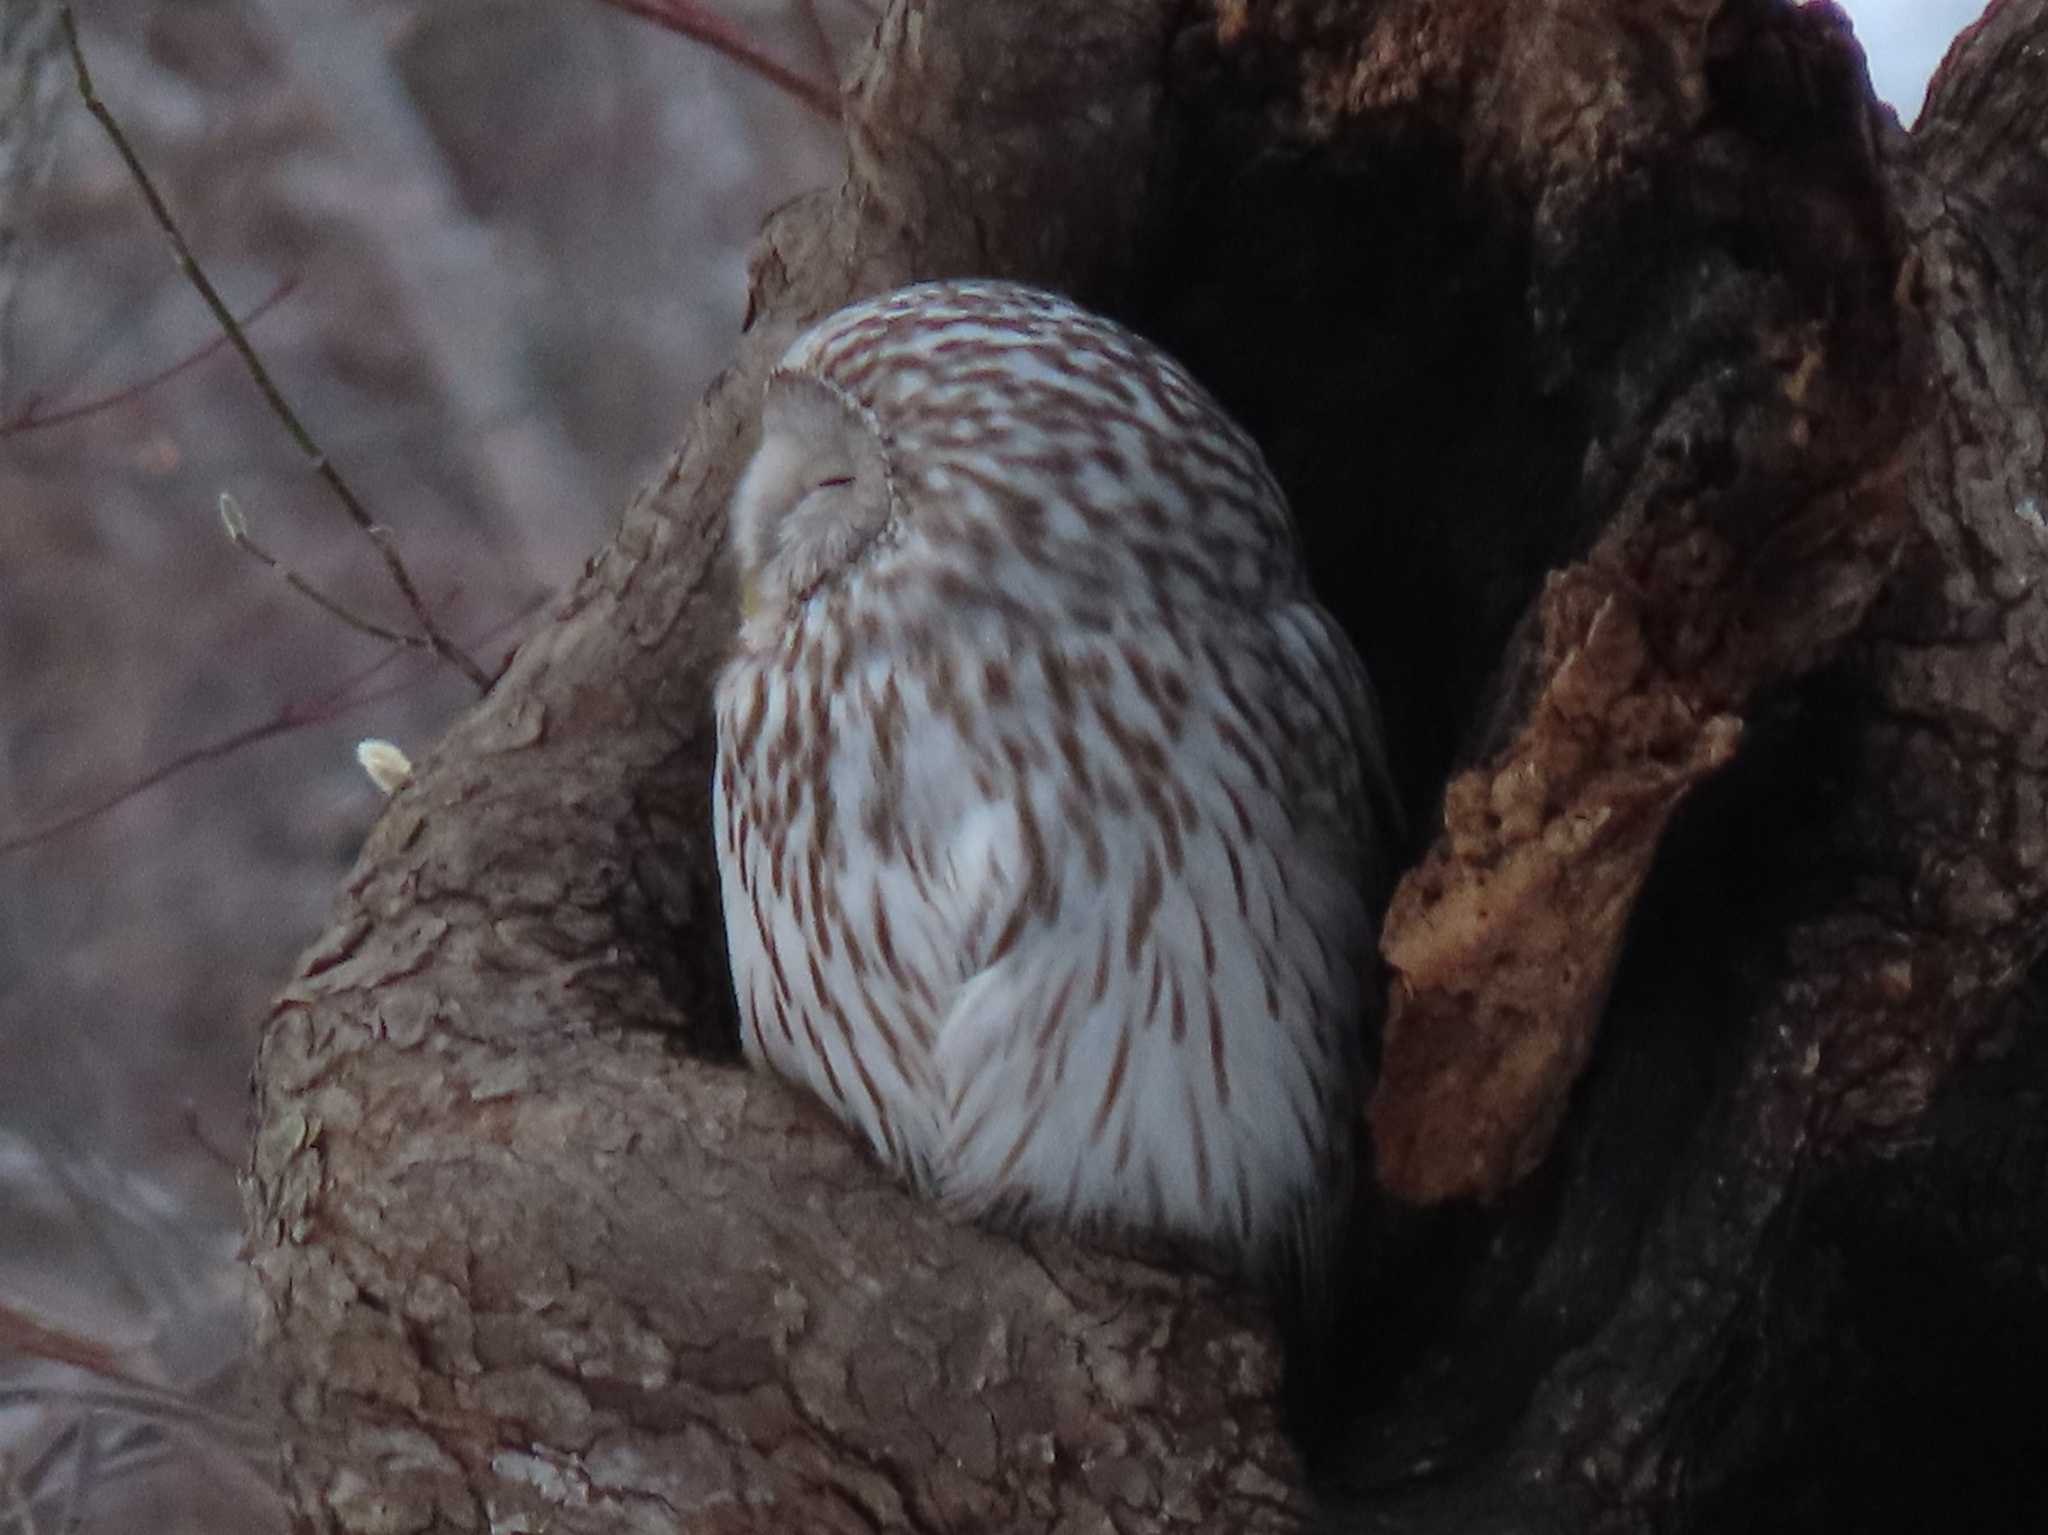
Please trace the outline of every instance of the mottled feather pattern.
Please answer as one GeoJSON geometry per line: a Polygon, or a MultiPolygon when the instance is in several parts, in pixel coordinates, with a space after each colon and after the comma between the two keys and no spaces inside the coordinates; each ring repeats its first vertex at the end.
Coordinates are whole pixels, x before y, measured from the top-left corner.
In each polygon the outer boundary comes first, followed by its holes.
{"type": "Polygon", "coordinates": [[[734,526],[749,614],[718,690],[717,838],[735,983],[748,1057],[807,1086],[910,1180],[958,1210],[1202,1242],[1255,1267],[1319,1238],[1347,1196],[1372,933],[1386,880],[1381,743],[1363,667],[1308,587],[1285,502],[1255,446],[1176,363],[1132,334],[1057,297],[1007,283],[923,284],[838,312],[795,342],[768,385],[763,448],[734,499],[734,526]]]}

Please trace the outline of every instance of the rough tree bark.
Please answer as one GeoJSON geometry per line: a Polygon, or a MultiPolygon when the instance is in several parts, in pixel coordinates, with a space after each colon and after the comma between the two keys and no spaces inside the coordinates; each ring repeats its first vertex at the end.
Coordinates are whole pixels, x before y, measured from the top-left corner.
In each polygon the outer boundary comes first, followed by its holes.
{"type": "Polygon", "coordinates": [[[1383,1530],[1850,1528],[2019,1512],[2042,1424],[1997,1409],[2048,1360],[2048,1043],[2036,1027],[2048,930],[2048,430],[2048,0],[2002,0],[1951,56],[1912,137],[1876,107],[1840,14],[1768,0],[1214,0],[895,3],[848,87],[847,180],[780,213],[756,253],[748,335],[675,460],[544,630],[395,798],[263,1036],[248,1214],[261,1346],[303,1525],[320,1530],[1291,1530],[1312,1521],[1311,1481],[1338,1518],[1383,1530]],[[1394,990],[1371,1121],[1379,1178],[1339,1359],[1285,1433],[1269,1327],[1222,1287],[1103,1255],[954,1228],[892,1187],[814,1108],[735,1065],[708,837],[709,683],[734,616],[718,546],[763,369],[798,326],[858,295],[921,276],[992,272],[1054,284],[1137,325],[1189,361],[1267,446],[1338,607],[1379,679],[1418,836],[1383,942],[1394,990]]]}

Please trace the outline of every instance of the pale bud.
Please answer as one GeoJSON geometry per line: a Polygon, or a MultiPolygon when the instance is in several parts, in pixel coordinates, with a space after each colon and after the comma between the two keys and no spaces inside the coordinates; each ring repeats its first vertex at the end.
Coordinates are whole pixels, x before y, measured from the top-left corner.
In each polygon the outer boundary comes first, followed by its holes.
{"type": "Polygon", "coordinates": [[[379,790],[388,796],[404,785],[412,774],[412,764],[404,752],[390,741],[368,737],[357,744],[356,755],[358,762],[379,790]]]}

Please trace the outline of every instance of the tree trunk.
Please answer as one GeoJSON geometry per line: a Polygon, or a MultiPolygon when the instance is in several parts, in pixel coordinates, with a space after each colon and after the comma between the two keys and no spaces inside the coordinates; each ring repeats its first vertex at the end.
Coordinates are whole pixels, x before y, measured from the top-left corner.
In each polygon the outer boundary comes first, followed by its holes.
{"type": "Polygon", "coordinates": [[[2035,1021],[2048,923],[2048,429],[2047,0],[2002,0],[1953,52],[1912,137],[1877,108],[1840,13],[1762,0],[1383,1],[913,0],[891,6],[847,90],[847,180],[778,214],[756,251],[747,337],[671,464],[555,616],[395,798],[263,1037],[248,1210],[262,1343],[294,1505],[317,1530],[1297,1530],[1327,1516],[1383,1530],[1871,1528],[2019,1515],[2048,1433],[2027,1402],[2048,1360],[2048,1045],[2035,1021]],[[1316,568],[1378,679],[1416,836],[1382,942],[1393,989],[1371,1114],[1378,1180],[1342,1338],[1285,1431],[1273,1329],[1226,1287],[1040,1237],[1022,1242],[952,1225],[892,1185],[818,1109],[731,1062],[733,1034],[709,838],[710,682],[736,618],[719,542],[765,369],[800,326],[857,296],[917,278],[970,272],[1045,282],[1130,322],[1184,359],[1260,439],[1295,504],[1316,568]]]}

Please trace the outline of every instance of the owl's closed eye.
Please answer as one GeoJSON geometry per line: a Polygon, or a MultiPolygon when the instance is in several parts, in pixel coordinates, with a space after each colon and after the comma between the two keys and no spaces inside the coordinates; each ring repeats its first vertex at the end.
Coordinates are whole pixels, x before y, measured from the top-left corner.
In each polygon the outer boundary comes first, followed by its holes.
{"type": "Polygon", "coordinates": [[[819,380],[779,373],[771,377],[763,407],[760,443],[734,493],[730,521],[741,577],[744,610],[749,621],[803,599],[850,564],[886,526],[893,512],[887,458],[871,418],[856,404],[819,380]]]}

